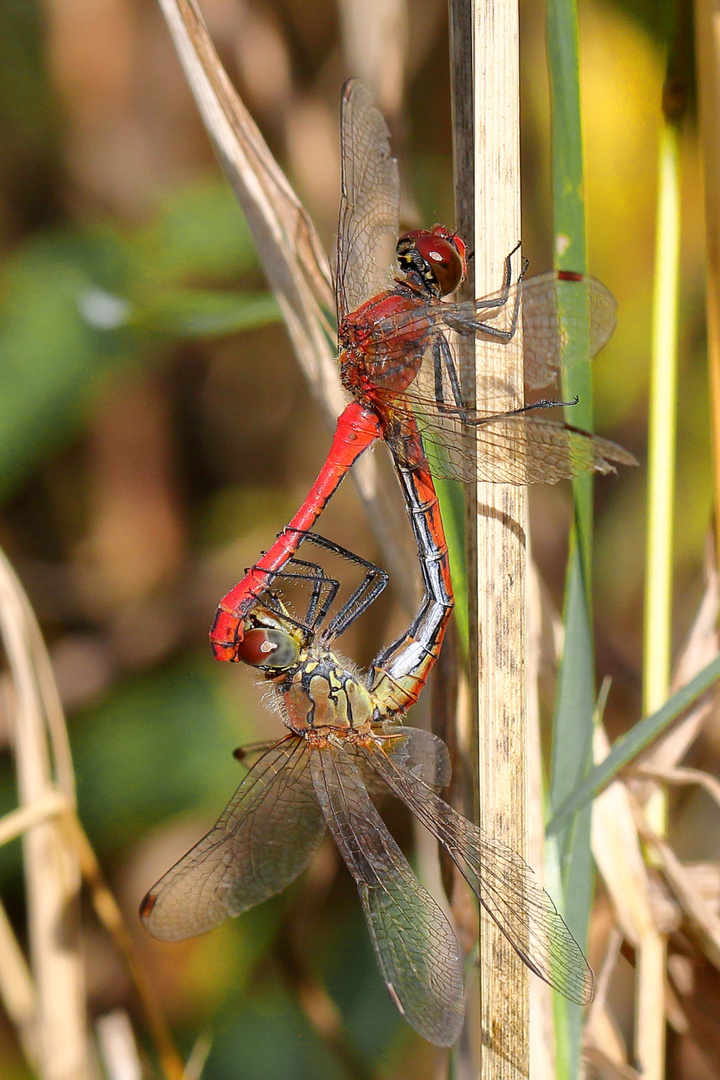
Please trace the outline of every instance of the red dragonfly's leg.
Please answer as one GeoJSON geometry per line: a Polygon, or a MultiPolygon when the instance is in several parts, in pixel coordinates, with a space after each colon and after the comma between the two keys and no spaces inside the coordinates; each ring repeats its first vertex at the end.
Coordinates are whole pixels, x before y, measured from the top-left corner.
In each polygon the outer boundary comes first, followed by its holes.
{"type": "Polygon", "coordinates": [[[311,528],[346,474],[363,451],[374,441],[382,436],[379,418],[375,412],[353,401],[348,405],[339,418],[330,451],[322,469],[302,506],[271,547],[232,590],[220,602],[210,634],[211,644],[215,658],[222,661],[238,661],[237,648],[243,637],[243,619],[255,602],[257,597],[272,581],[274,577],[294,555],[304,536],[311,528]]]}
{"type": "MultiPolygon", "coordinates": [[[[420,463],[411,468],[396,459],[396,467],[404,492],[406,503],[418,549],[425,591],[418,613],[407,631],[375,659],[371,672],[371,692],[383,708],[387,716],[402,715],[416,702],[438,657],[454,604],[454,596],[450,573],[448,551],[437,497],[420,435],[416,428],[412,459],[420,463]]],[[[404,450],[408,454],[409,444],[405,439],[404,450]]]]}

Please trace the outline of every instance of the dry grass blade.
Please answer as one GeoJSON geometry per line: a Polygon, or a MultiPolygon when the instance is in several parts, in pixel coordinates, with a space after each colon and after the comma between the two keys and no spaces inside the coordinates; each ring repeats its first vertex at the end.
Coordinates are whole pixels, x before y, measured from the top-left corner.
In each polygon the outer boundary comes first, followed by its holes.
{"type": "Polygon", "coordinates": [[[96,1023],[97,1038],[106,1074],[110,1080],[142,1080],[142,1068],[133,1030],[127,1013],[122,1010],[116,1010],[99,1018],[96,1023]]]}
{"type": "Polygon", "coordinates": [[[333,301],[329,265],[309,218],[272,155],[221,65],[200,13],[193,0],[159,0],[187,78],[226,175],[248,220],[264,270],[281,306],[297,355],[312,385],[321,390],[326,404],[335,415],[343,404],[330,344],[331,331],[323,311],[333,311],[333,301]]]}
{"type": "MultiPolygon", "coordinates": [[[[618,925],[629,942],[637,948],[645,936],[653,930],[654,922],[649,896],[649,881],[632,812],[630,797],[622,781],[616,780],[594,801],[593,808],[592,839],[593,855],[610,897],[618,925]]],[[[601,760],[609,751],[609,743],[603,729],[599,727],[596,732],[595,749],[596,760],[601,760]]]]}
{"type": "Polygon", "coordinates": [[[609,934],[602,963],[596,974],[596,995],[590,1007],[583,1035],[583,1057],[587,1063],[602,1061],[605,1067],[620,1069],[627,1068],[627,1056],[624,1041],[619,1031],[615,1020],[609,1009],[608,1000],[610,981],[618,961],[623,939],[622,933],[616,928],[612,928],[609,934]]]}
{"type": "Polygon", "coordinates": [[[4,909],[0,904],[0,996],[9,1018],[15,1027],[20,1045],[29,1064],[35,1071],[40,1067],[37,1022],[37,1004],[34,983],[25,958],[18,944],[4,909]]]}
{"type": "Polygon", "coordinates": [[[618,1065],[612,1061],[608,1055],[597,1046],[587,1048],[585,1055],[587,1069],[586,1074],[589,1078],[602,1078],[602,1080],[641,1080],[642,1074],[628,1065],[618,1065]]]}
{"type": "MultiPolygon", "coordinates": [[[[706,587],[693,625],[675,666],[671,689],[672,694],[690,682],[693,677],[718,655],[720,644],[718,632],[718,617],[720,613],[720,593],[717,567],[712,548],[709,544],[705,570],[706,587]]],[[[673,769],[684,756],[702,728],[714,706],[714,695],[710,693],[702,696],[696,705],[685,714],[680,722],[671,726],[638,760],[637,764],[645,771],[660,773],[673,769]]]]}
{"type": "MultiPolygon", "coordinates": [[[[345,404],[334,357],[333,331],[327,315],[334,307],[329,265],[311,220],[269,150],[221,64],[195,0],[159,0],[187,78],[223,168],[248,221],[265,273],[280,305],[296,355],[312,391],[330,419],[335,419],[345,404]]],[[[407,537],[397,525],[398,515],[388,511],[390,487],[378,470],[373,457],[366,455],[352,470],[369,521],[383,552],[383,556],[401,596],[414,597],[416,585],[403,551],[410,551],[407,537]]]]}
{"type": "Polygon", "coordinates": [[[641,766],[632,770],[632,775],[645,779],[649,779],[671,785],[682,785],[695,784],[702,787],[720,807],[720,782],[714,777],[700,769],[688,768],[665,769],[648,766],[641,766]]]}
{"type": "MultiPolygon", "coordinates": [[[[78,914],[80,871],[77,857],[58,819],[46,819],[25,833],[23,840],[29,941],[36,1002],[35,1027],[37,1038],[35,1049],[39,1071],[44,1078],[84,1078],[88,1071],[83,965],[78,914]]],[[[13,681],[14,700],[12,706],[19,798],[25,811],[55,795],[58,783],[63,784],[65,797],[74,802],[71,767],[61,738],[59,742],[62,765],[59,771],[48,744],[48,730],[46,666],[38,657],[39,629],[19,582],[5,557],[0,552],[0,630],[13,681]]]]}
{"type": "MultiPolygon", "coordinates": [[[[592,851],[612,903],[616,921],[623,934],[636,950],[636,1040],[636,1053],[640,1051],[639,1034],[643,1029],[643,1013],[655,1015],[658,1005],[655,973],[659,954],[664,948],[664,939],[659,931],[650,900],[650,881],[644,862],[634,820],[630,797],[623,782],[617,779],[596,800],[593,807],[592,832],[592,851]]],[[[595,740],[596,759],[602,759],[609,751],[609,742],[602,728],[598,727],[595,740]]]]}
{"type": "MultiPolygon", "coordinates": [[[[623,939],[623,935],[617,927],[612,927],[609,933],[602,962],[596,973],[595,996],[589,1008],[586,1030],[589,1034],[598,1016],[607,1016],[607,1002],[610,979],[619,957],[623,939]]],[[[596,1037],[595,1042],[600,1046],[600,1041],[596,1037]]]]}
{"type": "Polygon", "coordinates": [[[30,955],[30,968],[0,907],[0,993],[28,1061],[44,1080],[84,1080],[92,1075],[86,1018],[84,966],[78,905],[81,878],[87,879],[99,916],[115,938],[131,969],[167,1078],[180,1080],[184,1069],[169,1037],[163,1016],[148,991],[135,963],[130,939],[115,902],[103,882],[95,857],[77,818],[72,762],[64,717],[48,654],[32,609],[10,565],[0,551],[0,628],[9,666],[12,686],[8,711],[12,718],[21,806],[0,819],[0,844],[23,836],[30,955]]]}
{"type": "Polygon", "coordinates": [[[651,846],[667,884],[684,912],[687,920],[687,931],[697,942],[700,948],[710,962],[720,970],[720,920],[702,893],[691,873],[685,868],[667,843],[652,832],[647,826],[641,813],[637,812],[636,821],[643,841],[651,846]]]}
{"type": "Polygon", "coordinates": [[[408,16],[406,0],[340,0],[339,9],[344,49],[351,69],[363,82],[374,90],[379,104],[385,113],[396,113],[401,101],[408,49],[408,16]]]}
{"type": "Polygon", "coordinates": [[[83,877],[89,888],[92,902],[98,918],[111,936],[124,959],[131,975],[166,1076],[170,1080],[180,1080],[184,1075],[182,1063],[174,1046],[164,1014],[136,960],[134,946],[121,912],[105,880],[95,854],[76,814],[67,814],[63,823],[79,860],[83,877]]]}

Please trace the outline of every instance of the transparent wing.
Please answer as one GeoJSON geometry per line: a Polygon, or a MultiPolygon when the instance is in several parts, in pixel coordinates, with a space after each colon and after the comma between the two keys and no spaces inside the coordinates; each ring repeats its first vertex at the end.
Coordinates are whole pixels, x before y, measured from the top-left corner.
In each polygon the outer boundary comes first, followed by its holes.
{"type": "Polygon", "coordinates": [[[301,873],[324,837],[324,824],[309,775],[307,742],[295,736],[288,736],[257,759],[214,828],[158,881],[143,900],[140,917],[149,933],[165,940],[179,940],[209,931],[230,916],[235,916],[284,889],[301,873]]]}
{"type": "Polygon", "coordinates": [[[382,748],[388,758],[426,784],[438,791],[449,784],[452,772],[448,750],[444,742],[432,733],[421,729],[396,725],[388,725],[386,734],[381,737],[382,748]]]}
{"type": "MultiPolygon", "coordinates": [[[[605,474],[614,471],[617,465],[638,465],[634,456],[617,444],[568,425],[541,418],[531,413],[489,416],[470,410],[465,421],[448,415],[418,412],[416,420],[435,475],[466,482],[481,481],[522,485],[537,483],[552,484],[590,470],[605,474]]],[[[415,445],[411,441],[407,454],[401,441],[394,452],[403,463],[411,464],[416,458],[415,445]]]]}
{"type": "MultiPolygon", "coordinates": [[[[443,741],[431,733],[420,729],[389,723],[383,729],[375,728],[374,733],[381,739],[384,750],[393,760],[397,760],[425,783],[438,792],[449,784],[452,772],[448,750],[443,741]]],[[[391,795],[387,785],[370,766],[362,755],[355,752],[349,744],[345,750],[352,754],[354,762],[360,773],[363,784],[373,800],[391,795]]]]}
{"type": "MultiPolygon", "coordinates": [[[[482,329],[484,325],[506,335],[511,328],[516,304],[521,300],[525,378],[526,387],[538,389],[557,382],[564,365],[565,352],[568,341],[585,342],[585,356],[594,357],[610,338],[616,323],[616,302],[611,292],[598,280],[584,275],[568,275],[558,271],[525,279],[510,288],[506,295],[500,291],[471,301],[455,302],[434,301],[377,321],[371,329],[368,348],[368,372],[372,378],[373,352],[402,355],[404,339],[415,341],[423,329],[448,327],[464,335],[480,334],[484,339],[484,349],[492,353],[504,348],[503,342],[482,329]]],[[[454,359],[461,385],[471,374],[471,361],[456,353],[454,359]]],[[[425,380],[428,387],[433,386],[432,375],[425,380]]],[[[432,366],[432,357],[427,357],[424,364],[432,366]]]]}
{"type": "Polygon", "coordinates": [[[459,1034],[463,1017],[463,987],[458,945],[453,930],[438,905],[419,884],[406,860],[369,799],[358,771],[349,755],[328,748],[311,755],[310,766],[317,799],[342,856],[356,882],[381,973],[393,1002],[411,1025],[425,1038],[439,1046],[450,1046],[459,1034]]]}
{"type": "MultiPolygon", "coordinates": [[[[523,347],[526,385],[531,388],[541,388],[557,382],[563,367],[565,349],[569,340],[587,341],[586,357],[594,357],[610,338],[615,327],[617,304],[611,292],[599,280],[583,275],[567,275],[560,270],[526,279],[511,289],[507,302],[491,322],[507,323],[519,291],[522,305],[523,347]]],[[[489,302],[487,298],[466,303],[443,304],[443,320],[447,326],[466,332],[474,330],[477,324],[489,321],[482,307],[489,302]]]]}
{"type": "Polygon", "coordinates": [[[394,262],[398,228],[400,188],[397,162],[390,154],[388,128],[368,89],[359,80],[348,80],[343,89],[341,111],[342,188],[337,241],[336,280],[336,296],[338,321],[376,294],[389,287],[388,269],[394,262]]]}
{"type": "Polygon", "coordinates": [[[444,846],[470,885],[484,908],[521,958],[531,970],[570,1000],[580,1004],[587,1004],[593,997],[593,974],[582,952],[548,894],[539,886],[530,867],[515,853],[498,841],[490,839],[475,825],[459,814],[397,761],[392,760],[379,745],[361,747],[361,752],[396,794],[444,846]]]}

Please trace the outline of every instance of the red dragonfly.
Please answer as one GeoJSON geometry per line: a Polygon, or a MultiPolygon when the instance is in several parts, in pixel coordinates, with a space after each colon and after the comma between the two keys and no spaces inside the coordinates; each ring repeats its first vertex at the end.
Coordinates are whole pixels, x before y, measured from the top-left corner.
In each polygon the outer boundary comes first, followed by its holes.
{"type": "Polygon", "coordinates": [[[429,505],[429,514],[410,514],[419,549],[428,531],[435,540],[435,566],[422,565],[427,605],[442,607],[446,622],[454,603],[445,543],[424,444],[438,444],[436,472],[456,478],[516,484],[559,481],[585,470],[611,471],[616,464],[635,464],[634,457],[615,444],[537,415],[537,411],[557,402],[541,401],[513,411],[477,411],[463,397],[464,373],[445,333],[448,329],[485,338],[487,348],[500,348],[511,339],[522,316],[526,384],[537,389],[555,381],[562,369],[564,346],[570,337],[584,331],[588,354],[594,355],[608,339],[615,325],[615,301],[607,289],[595,279],[566,272],[556,272],[512,282],[512,254],[506,261],[503,286],[496,294],[467,303],[447,301],[465,276],[465,244],[444,226],[407,233],[398,240],[399,180],[396,161],[390,155],[388,130],[367,89],[355,79],[344,86],[341,111],[342,187],[337,246],[336,290],[341,379],[354,398],[340,416],[328,458],[303,505],[275,543],[220,602],[210,637],[216,659],[238,661],[244,618],[260,594],[289,560],[358,456],[376,439],[384,439],[392,452],[405,493],[414,488],[416,506],[429,505]],[[394,245],[402,276],[389,283],[387,270],[394,245]]]}
{"type": "MultiPolygon", "coordinates": [[[[333,641],[377,596],[388,580],[381,570],[323,539],[310,534],[303,537],[365,568],[365,577],[334,617],[329,615],[339,585],[315,563],[293,559],[277,577],[284,585],[300,582],[312,590],[303,618],[299,618],[273,589],[265,591],[245,620],[237,658],[259,670],[272,688],[274,700],[289,733],[278,741],[235,753],[242,760],[256,758],[216,825],[147,893],[140,910],[147,931],[163,940],[178,940],[203,933],[283,890],[307,867],[328,826],[358,889],[380,971],[392,1001],[413,1028],[435,1045],[450,1046],[459,1035],[464,1013],[462,969],[458,944],[449,922],[433,898],[423,889],[370,799],[385,791],[401,799],[451,856],[490,917],[531,970],[571,1000],[586,1005],[593,996],[593,976],[581,950],[549,897],[522,858],[455,811],[438,793],[450,780],[449,754],[443,742],[431,733],[398,724],[398,690],[374,670],[369,677],[360,675],[330,650],[333,641]]],[[[416,696],[411,689],[405,700],[408,707],[416,696]]]]}

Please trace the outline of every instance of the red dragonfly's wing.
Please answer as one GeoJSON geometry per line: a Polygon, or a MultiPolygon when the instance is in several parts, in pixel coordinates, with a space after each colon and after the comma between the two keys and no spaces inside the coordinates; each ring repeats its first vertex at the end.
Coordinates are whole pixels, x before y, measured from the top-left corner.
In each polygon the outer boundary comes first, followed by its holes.
{"type": "MultiPolygon", "coordinates": [[[[536,414],[489,415],[468,410],[469,422],[432,412],[422,413],[418,410],[416,418],[434,475],[467,482],[480,481],[521,485],[537,483],[552,484],[590,470],[605,474],[615,471],[617,465],[638,465],[634,456],[617,444],[568,425],[542,418],[536,414]]],[[[400,460],[405,461],[401,443],[396,450],[400,460]]]]}
{"type": "Polygon", "coordinates": [[[257,759],[214,828],[158,881],[141,904],[141,918],[148,932],[163,940],[179,940],[211,930],[231,915],[235,916],[284,889],[303,871],[326,832],[308,769],[308,744],[296,736],[288,736],[257,759]]]}
{"type": "Polygon", "coordinates": [[[484,367],[492,372],[492,355],[506,347],[502,340],[490,338],[483,324],[508,333],[518,298],[522,301],[523,339],[527,385],[535,389],[557,380],[562,371],[568,340],[585,341],[586,354],[592,356],[606,343],[615,324],[615,301],[610,292],[596,279],[574,275],[569,279],[558,272],[524,280],[504,294],[498,293],[467,303],[432,303],[377,321],[370,330],[370,343],[366,350],[366,370],[372,381],[374,356],[385,366],[388,358],[402,357],[405,340],[423,341],[424,357],[412,384],[399,395],[384,389],[380,377],[371,397],[384,417],[391,417],[389,440],[396,456],[403,465],[418,459],[413,434],[416,420],[436,475],[468,481],[479,480],[514,484],[553,483],[589,471],[610,472],[618,465],[636,464],[634,457],[618,445],[537,413],[507,415],[508,386],[488,375],[484,380],[482,411],[465,402],[463,395],[472,378],[470,357],[447,341],[443,334],[447,327],[468,335],[483,335],[484,367]],[[398,432],[410,432],[407,449],[402,434],[393,437],[393,414],[398,432]]]}
{"type": "Polygon", "coordinates": [[[337,242],[336,273],[336,297],[338,322],[368,299],[388,288],[390,283],[388,269],[394,262],[398,228],[400,187],[397,163],[390,153],[388,128],[369,91],[359,80],[351,79],[343,87],[341,107],[341,137],[342,185],[337,242]]]}
{"type": "Polygon", "coordinates": [[[515,853],[501,843],[486,836],[481,829],[456,812],[380,744],[360,748],[362,754],[393,791],[444,846],[470,885],[484,908],[521,958],[531,970],[569,999],[580,1004],[587,1004],[593,997],[593,975],[582,952],[548,894],[539,886],[530,867],[515,853]]]}
{"type": "MultiPolygon", "coordinates": [[[[586,357],[594,357],[608,341],[615,327],[617,304],[611,292],[597,279],[584,275],[567,276],[560,270],[523,280],[518,286],[511,287],[507,301],[501,308],[486,307],[493,297],[467,302],[442,304],[442,321],[449,327],[464,333],[472,332],[485,322],[502,329],[507,328],[519,292],[522,307],[523,349],[526,387],[537,389],[558,382],[564,363],[565,350],[569,341],[584,342],[586,357]]],[[[489,344],[493,341],[484,334],[489,344]]]]}
{"type": "MultiPolygon", "coordinates": [[[[560,271],[524,279],[505,293],[501,291],[470,301],[439,301],[423,304],[408,311],[379,320],[370,328],[367,372],[372,380],[373,349],[381,355],[402,356],[405,349],[405,339],[415,340],[423,327],[456,330],[463,335],[479,335],[483,340],[483,351],[486,355],[486,369],[492,368],[491,357],[506,346],[482,325],[506,334],[510,330],[515,306],[521,301],[525,382],[527,388],[538,389],[558,382],[565,363],[566,347],[569,341],[584,343],[585,357],[594,357],[610,339],[616,323],[616,302],[611,292],[598,280],[584,275],[563,276],[560,271]]],[[[465,387],[472,376],[472,359],[454,349],[453,358],[460,384],[465,387]]],[[[425,358],[423,370],[418,378],[419,383],[431,396],[436,393],[432,360],[430,355],[425,358]]]]}
{"type": "Polygon", "coordinates": [[[442,1046],[450,1046],[458,1036],[463,1020],[463,986],[458,944],[453,931],[442,910],[418,882],[409,865],[372,804],[350,754],[328,748],[310,755],[310,768],[317,799],[342,856],[356,882],[381,973],[393,1002],[411,1025],[430,1042],[442,1046]]]}

